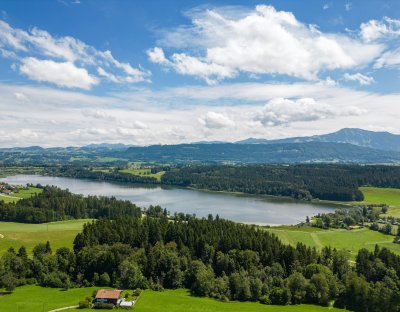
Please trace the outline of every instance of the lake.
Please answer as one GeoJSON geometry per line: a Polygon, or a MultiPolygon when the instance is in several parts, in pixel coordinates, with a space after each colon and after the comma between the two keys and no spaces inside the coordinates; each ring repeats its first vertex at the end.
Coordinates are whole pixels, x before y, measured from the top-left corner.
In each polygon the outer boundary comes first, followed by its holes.
{"type": "Polygon", "coordinates": [[[37,175],[17,175],[0,179],[6,183],[24,185],[28,183],[47,185],[54,185],[64,189],[68,188],[73,193],[89,195],[114,196],[119,199],[128,200],[141,207],[147,207],[151,205],[159,205],[167,209],[170,213],[179,212],[194,214],[199,217],[206,217],[210,214],[219,216],[223,218],[239,222],[264,225],[296,224],[305,220],[306,216],[310,217],[319,213],[333,212],[338,206],[326,203],[313,203],[288,199],[263,196],[241,195],[202,191],[174,187],[154,186],[140,186],[129,184],[118,184],[114,183],[70,178],[41,176],[37,175]]]}

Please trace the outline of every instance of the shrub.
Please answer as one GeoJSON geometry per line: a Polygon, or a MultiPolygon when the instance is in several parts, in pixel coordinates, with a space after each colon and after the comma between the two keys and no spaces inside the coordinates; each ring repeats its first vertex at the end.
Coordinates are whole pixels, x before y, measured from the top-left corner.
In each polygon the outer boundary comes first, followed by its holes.
{"type": "Polygon", "coordinates": [[[138,288],[133,291],[133,296],[140,296],[140,295],[142,291],[140,288],[138,288]]]}
{"type": "Polygon", "coordinates": [[[271,301],[268,295],[264,295],[259,298],[260,303],[268,305],[271,304],[271,301]]]}
{"type": "Polygon", "coordinates": [[[91,308],[90,307],[91,305],[89,301],[87,300],[83,300],[79,302],[79,309],[91,308]]]}

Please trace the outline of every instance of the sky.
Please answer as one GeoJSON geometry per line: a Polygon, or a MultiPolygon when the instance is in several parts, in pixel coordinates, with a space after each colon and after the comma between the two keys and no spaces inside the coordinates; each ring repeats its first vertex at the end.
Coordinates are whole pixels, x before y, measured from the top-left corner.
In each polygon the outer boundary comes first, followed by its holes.
{"type": "Polygon", "coordinates": [[[329,133],[347,127],[400,134],[400,0],[321,1],[317,0],[242,1],[144,0],[131,1],[125,0],[0,0],[0,147],[25,146],[81,146],[94,143],[120,143],[137,145],[172,144],[205,141],[237,141],[251,137],[271,139],[329,133]]]}

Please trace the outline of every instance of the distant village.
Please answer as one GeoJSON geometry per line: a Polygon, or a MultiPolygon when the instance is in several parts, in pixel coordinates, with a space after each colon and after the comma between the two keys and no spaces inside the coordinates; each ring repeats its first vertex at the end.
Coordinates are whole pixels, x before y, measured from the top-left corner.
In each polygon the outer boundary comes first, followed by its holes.
{"type": "Polygon", "coordinates": [[[14,193],[18,193],[20,188],[20,186],[10,185],[6,183],[0,183],[0,192],[1,194],[10,195],[14,193]]]}

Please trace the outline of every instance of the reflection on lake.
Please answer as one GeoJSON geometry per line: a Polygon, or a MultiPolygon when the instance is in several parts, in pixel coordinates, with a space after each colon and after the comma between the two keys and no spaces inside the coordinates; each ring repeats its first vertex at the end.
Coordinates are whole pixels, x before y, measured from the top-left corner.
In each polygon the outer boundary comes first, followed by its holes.
{"type": "Polygon", "coordinates": [[[36,175],[15,175],[0,180],[12,184],[20,184],[24,185],[28,183],[47,185],[54,185],[64,189],[68,188],[73,193],[89,195],[114,196],[119,199],[129,200],[142,207],[147,207],[151,205],[159,205],[171,212],[181,212],[191,214],[195,214],[200,217],[205,217],[209,214],[218,215],[223,218],[239,222],[267,225],[294,224],[304,221],[307,216],[334,211],[336,206],[328,204],[318,204],[287,199],[256,196],[238,195],[192,190],[172,187],[152,186],[140,186],[124,184],[116,184],[107,182],[93,181],[69,178],[40,176],[36,175]]]}

